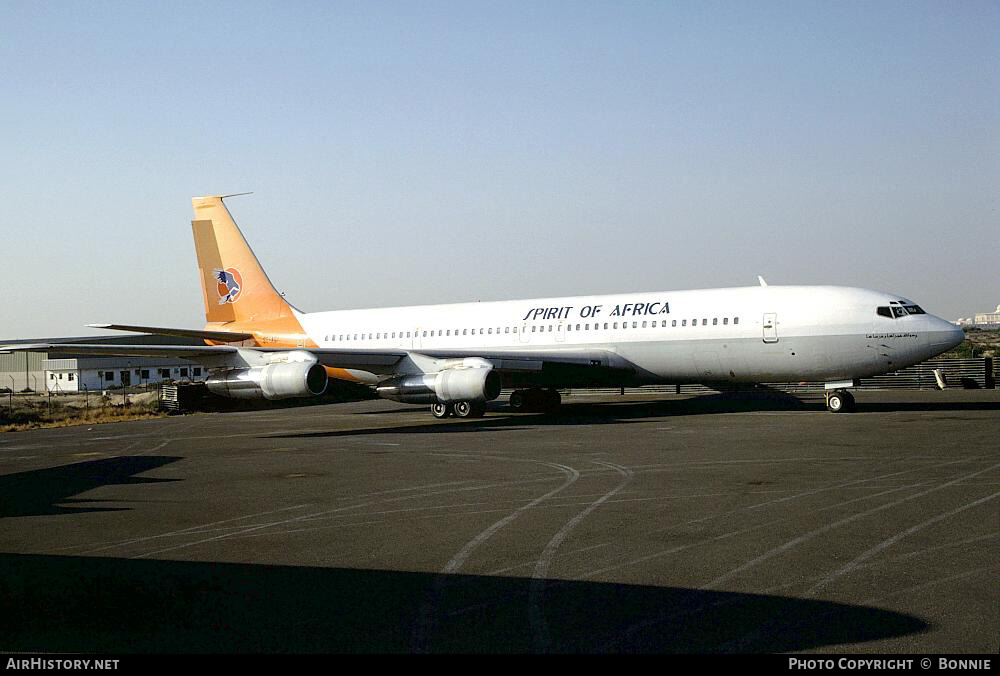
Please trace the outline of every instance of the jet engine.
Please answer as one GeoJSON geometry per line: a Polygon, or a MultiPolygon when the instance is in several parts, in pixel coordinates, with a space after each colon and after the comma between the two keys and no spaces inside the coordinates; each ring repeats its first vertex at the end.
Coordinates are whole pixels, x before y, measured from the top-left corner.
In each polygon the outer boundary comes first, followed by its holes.
{"type": "Polygon", "coordinates": [[[380,397],[405,403],[452,403],[461,401],[476,402],[486,402],[497,398],[501,390],[501,380],[499,375],[489,367],[482,368],[453,368],[427,374],[400,376],[384,381],[377,386],[376,391],[380,397]]]}
{"type": "Polygon", "coordinates": [[[257,399],[262,398],[270,400],[321,395],[326,389],[328,381],[327,373],[323,366],[314,362],[300,362],[296,363],[278,363],[246,368],[236,368],[214,371],[205,382],[209,391],[222,396],[240,399],[257,399]]]}

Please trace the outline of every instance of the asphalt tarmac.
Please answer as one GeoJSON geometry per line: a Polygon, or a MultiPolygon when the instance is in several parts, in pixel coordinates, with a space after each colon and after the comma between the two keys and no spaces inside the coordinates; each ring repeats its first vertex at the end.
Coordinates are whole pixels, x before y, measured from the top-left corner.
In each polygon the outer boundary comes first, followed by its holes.
{"type": "Polygon", "coordinates": [[[239,413],[185,415],[150,421],[0,434],[0,650],[20,652],[444,652],[713,652],[996,653],[1000,639],[1000,390],[859,393],[856,414],[829,414],[817,398],[801,400],[779,394],[568,398],[558,414],[513,414],[496,405],[480,420],[434,420],[425,407],[375,401],[239,413]]]}

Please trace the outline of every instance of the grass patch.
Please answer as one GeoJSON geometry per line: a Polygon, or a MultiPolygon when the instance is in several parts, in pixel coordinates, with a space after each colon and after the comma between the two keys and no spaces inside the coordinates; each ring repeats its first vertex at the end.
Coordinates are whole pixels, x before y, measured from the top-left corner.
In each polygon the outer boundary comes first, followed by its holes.
{"type": "Polygon", "coordinates": [[[126,407],[97,407],[87,410],[68,407],[53,407],[51,414],[44,405],[40,411],[37,407],[15,409],[12,415],[6,410],[0,413],[0,432],[12,432],[33,429],[109,423],[165,417],[167,413],[155,405],[134,405],[126,407]]]}

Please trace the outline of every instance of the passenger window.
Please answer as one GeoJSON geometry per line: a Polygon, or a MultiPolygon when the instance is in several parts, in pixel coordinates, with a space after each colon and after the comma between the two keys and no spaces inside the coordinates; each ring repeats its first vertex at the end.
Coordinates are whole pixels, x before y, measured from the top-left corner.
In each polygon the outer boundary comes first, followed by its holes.
{"type": "Polygon", "coordinates": [[[702,321],[702,326],[707,326],[707,318],[703,318],[702,321]]]}
{"type": "Polygon", "coordinates": [[[637,321],[633,321],[632,326],[633,330],[634,329],[638,328],[638,323],[637,321]]]}
{"type": "Polygon", "coordinates": [[[488,331],[488,334],[492,335],[493,332],[491,327],[488,331]]]}
{"type": "Polygon", "coordinates": [[[713,325],[718,325],[718,318],[713,318],[713,325]]]}
{"type": "Polygon", "coordinates": [[[510,327],[505,327],[504,333],[507,334],[511,333],[510,332],[510,327]]]}
{"type": "Polygon", "coordinates": [[[738,317],[734,317],[733,319],[733,323],[734,325],[739,323],[739,319],[738,317]]]}
{"type": "Polygon", "coordinates": [[[536,332],[536,327],[534,326],[531,327],[531,332],[536,332]]]}
{"type": "Polygon", "coordinates": [[[728,317],[724,318],[723,319],[723,325],[728,325],[728,317]]]}
{"type": "Polygon", "coordinates": [[[616,322],[612,323],[613,329],[617,329],[618,327],[618,323],[616,322]]]}
{"type": "Polygon", "coordinates": [[[672,327],[676,327],[677,325],[677,320],[672,320],[672,324],[671,325],[672,327]]]}
{"type": "Polygon", "coordinates": [[[517,327],[513,327],[513,333],[515,333],[515,335],[518,331],[517,327]]]}
{"type": "Polygon", "coordinates": [[[577,331],[581,330],[581,325],[579,324],[576,325],[576,329],[577,331]]]}
{"type": "Polygon", "coordinates": [[[604,329],[607,330],[608,328],[608,323],[606,323],[608,322],[604,323],[604,329]]]}
{"type": "Polygon", "coordinates": [[[686,327],[687,323],[687,320],[682,320],[682,326],[686,327]]]}
{"type": "Polygon", "coordinates": [[[642,323],[642,328],[646,328],[647,327],[647,323],[648,322],[644,321],[642,323]]]}

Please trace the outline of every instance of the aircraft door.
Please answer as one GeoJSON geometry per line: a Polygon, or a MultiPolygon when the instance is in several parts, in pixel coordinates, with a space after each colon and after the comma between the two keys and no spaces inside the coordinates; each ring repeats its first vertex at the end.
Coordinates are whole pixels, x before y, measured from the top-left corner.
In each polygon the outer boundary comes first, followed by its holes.
{"type": "Polygon", "coordinates": [[[525,344],[530,342],[529,330],[529,326],[526,324],[522,324],[520,330],[520,335],[519,339],[521,343],[525,343],[525,344]]]}
{"type": "Polygon", "coordinates": [[[556,342],[565,342],[566,334],[566,327],[561,321],[556,327],[556,342]]]}
{"type": "Polygon", "coordinates": [[[778,342],[778,337],[776,313],[765,313],[763,316],[763,342],[768,343],[774,343],[778,342]]]}

